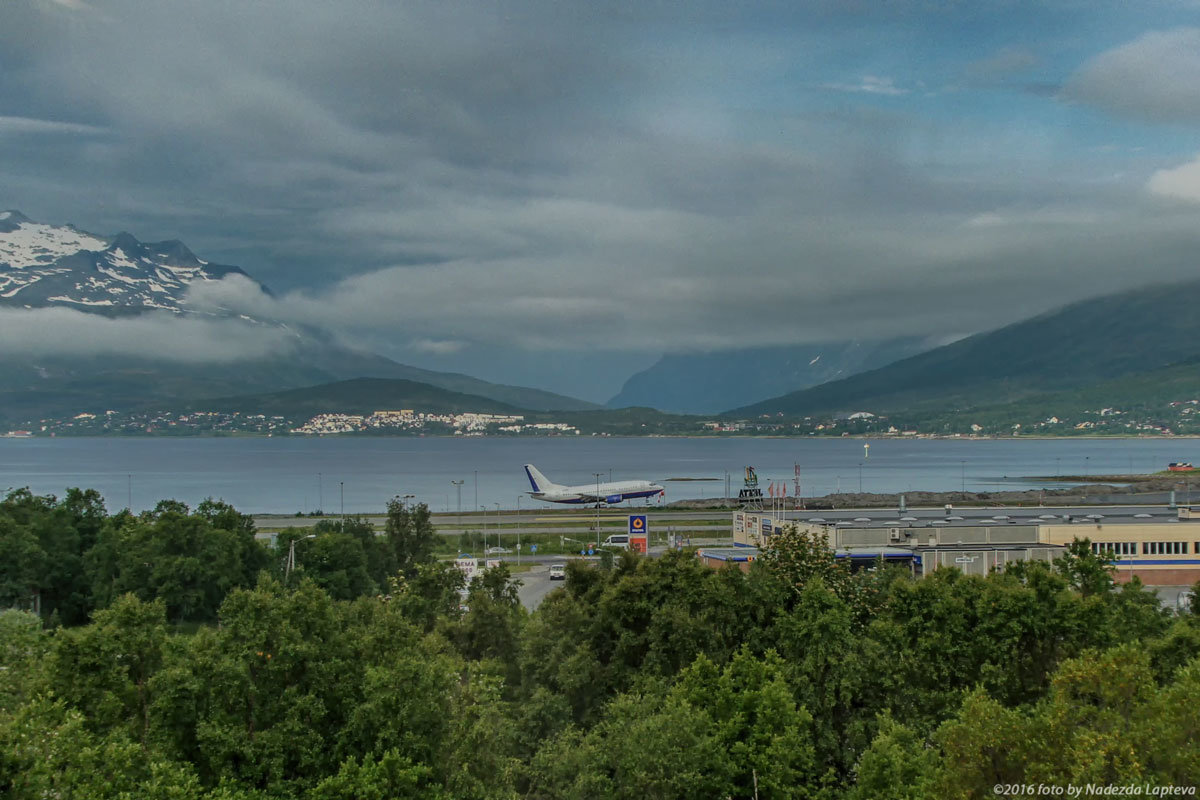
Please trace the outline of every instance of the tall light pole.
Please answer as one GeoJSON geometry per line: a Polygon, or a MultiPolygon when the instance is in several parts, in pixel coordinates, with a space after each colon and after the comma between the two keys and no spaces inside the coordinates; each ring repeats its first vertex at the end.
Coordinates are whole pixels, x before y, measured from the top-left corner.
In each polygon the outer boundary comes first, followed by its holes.
{"type": "Polygon", "coordinates": [[[344,481],[339,481],[340,509],[342,520],[343,532],[344,530],[345,521],[344,500],[344,481]]]}
{"type": "Polygon", "coordinates": [[[597,498],[596,509],[596,548],[599,549],[600,539],[599,535],[600,531],[600,505],[601,501],[599,488],[600,482],[600,477],[604,474],[600,472],[593,473],[596,481],[596,494],[597,498]]]}
{"type": "Polygon", "coordinates": [[[497,534],[496,539],[496,547],[503,547],[501,536],[500,519],[500,503],[496,502],[494,504],[496,508],[496,530],[497,534]]]}
{"type": "Polygon", "coordinates": [[[478,470],[474,470],[474,503],[477,508],[479,505],[478,498],[478,470]]]}
{"type": "Polygon", "coordinates": [[[520,565],[521,545],[521,541],[520,537],[521,533],[521,495],[517,495],[516,512],[516,523],[517,545],[517,564],[520,565]]]}
{"type": "Polygon", "coordinates": [[[465,532],[465,527],[463,524],[461,517],[462,513],[461,508],[461,489],[464,482],[463,480],[452,480],[451,483],[456,487],[457,507],[457,519],[463,532],[465,532]]]}
{"type": "MultiPolygon", "coordinates": [[[[295,567],[295,544],[298,539],[292,539],[289,543],[289,551],[285,568],[285,584],[287,583],[291,572],[295,567]]],[[[316,534],[310,534],[299,539],[312,539],[316,538],[316,534]]]]}
{"type": "Polygon", "coordinates": [[[127,474],[128,506],[130,512],[132,515],[132,483],[131,474],[127,474]]]}
{"type": "Polygon", "coordinates": [[[961,492],[965,494],[965,460],[960,460],[961,492]]]}
{"type": "Polygon", "coordinates": [[[319,498],[318,510],[323,516],[323,479],[322,474],[320,471],[318,474],[319,498]]]}
{"type": "Polygon", "coordinates": [[[486,506],[479,506],[479,509],[482,513],[483,536],[482,547],[486,557],[487,543],[487,510],[486,506]]]}

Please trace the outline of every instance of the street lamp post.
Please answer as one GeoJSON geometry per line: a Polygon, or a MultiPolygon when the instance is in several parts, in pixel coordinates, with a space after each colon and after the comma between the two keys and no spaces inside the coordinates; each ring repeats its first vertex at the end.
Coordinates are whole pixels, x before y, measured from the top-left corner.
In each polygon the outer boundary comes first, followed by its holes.
{"type": "Polygon", "coordinates": [[[500,525],[501,521],[500,516],[500,503],[496,502],[494,504],[496,508],[496,546],[501,548],[503,547],[501,533],[501,529],[500,525]]]}
{"type": "Polygon", "coordinates": [[[961,490],[965,495],[965,460],[960,460],[961,478],[961,490]]]}
{"type": "Polygon", "coordinates": [[[344,481],[339,481],[340,509],[342,520],[343,532],[344,530],[345,521],[344,500],[344,481]]]}
{"type": "Polygon", "coordinates": [[[517,546],[517,564],[520,565],[521,547],[521,515],[521,497],[519,494],[517,497],[516,510],[516,524],[517,546]]]}
{"type": "Polygon", "coordinates": [[[462,521],[461,498],[461,489],[464,482],[463,480],[452,480],[451,483],[456,487],[457,509],[457,520],[461,529],[460,533],[466,531],[462,521]]]}
{"type": "Polygon", "coordinates": [[[316,534],[310,534],[298,539],[292,539],[289,543],[289,551],[285,568],[285,584],[287,583],[291,573],[295,567],[295,545],[297,540],[304,539],[312,539],[316,538],[316,534]]]}
{"type": "Polygon", "coordinates": [[[321,472],[318,473],[319,499],[318,511],[323,515],[323,477],[321,472]]]}

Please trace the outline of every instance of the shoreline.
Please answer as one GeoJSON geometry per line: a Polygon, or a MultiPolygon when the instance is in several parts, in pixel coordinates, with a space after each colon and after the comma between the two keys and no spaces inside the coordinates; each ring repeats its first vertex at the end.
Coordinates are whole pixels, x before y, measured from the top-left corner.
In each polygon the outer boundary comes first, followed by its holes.
{"type": "Polygon", "coordinates": [[[179,439],[270,438],[308,440],[332,438],[341,439],[490,439],[685,439],[710,440],[732,439],[749,440],[845,440],[886,442],[927,440],[944,441],[1071,441],[1075,440],[1108,441],[1143,440],[1152,441],[1200,440],[1200,434],[1105,434],[1000,436],[967,434],[920,434],[912,436],[859,434],[835,436],[831,435],[729,434],[593,434],[563,435],[518,435],[374,434],[346,433],[279,435],[254,432],[229,431],[188,434],[151,433],[89,433],[60,435],[36,433],[16,435],[9,433],[0,433],[0,440],[101,439],[179,439]]]}

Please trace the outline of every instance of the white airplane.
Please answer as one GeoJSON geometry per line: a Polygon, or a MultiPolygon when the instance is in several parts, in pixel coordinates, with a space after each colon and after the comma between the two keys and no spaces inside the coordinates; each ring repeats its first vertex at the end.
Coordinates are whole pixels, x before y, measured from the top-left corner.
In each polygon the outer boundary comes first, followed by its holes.
{"type": "Polygon", "coordinates": [[[629,481],[607,482],[589,485],[565,486],[556,484],[549,480],[532,464],[525,464],[524,468],[533,490],[529,494],[535,499],[549,502],[575,504],[615,504],[631,498],[645,498],[664,494],[664,487],[648,481],[629,481]]]}

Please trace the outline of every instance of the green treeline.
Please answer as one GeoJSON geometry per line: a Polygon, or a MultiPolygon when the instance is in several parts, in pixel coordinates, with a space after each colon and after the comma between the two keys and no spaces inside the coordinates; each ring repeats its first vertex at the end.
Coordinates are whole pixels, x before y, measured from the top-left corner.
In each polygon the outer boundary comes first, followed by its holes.
{"type": "Polygon", "coordinates": [[[286,571],[288,540],[269,551],[254,540],[251,520],[222,504],[161,504],[153,513],[107,515],[94,493],[71,491],[62,501],[15,492],[0,504],[0,603],[28,608],[36,595],[42,613],[0,612],[0,796],[16,798],[203,798],[207,800],[449,798],[993,798],[995,784],[1196,785],[1200,778],[1200,617],[1170,615],[1140,585],[1113,587],[1110,567],[1081,543],[1055,565],[1019,564],[981,579],[945,569],[921,581],[885,568],[852,573],[817,543],[798,535],[782,537],[748,572],[708,570],[687,552],[650,559],[625,554],[608,570],[570,564],[567,583],[527,614],[506,569],[489,570],[461,599],[459,572],[433,560],[427,510],[392,506],[383,536],[357,521],[330,523],[315,538],[296,541],[296,569],[286,571]]]}

